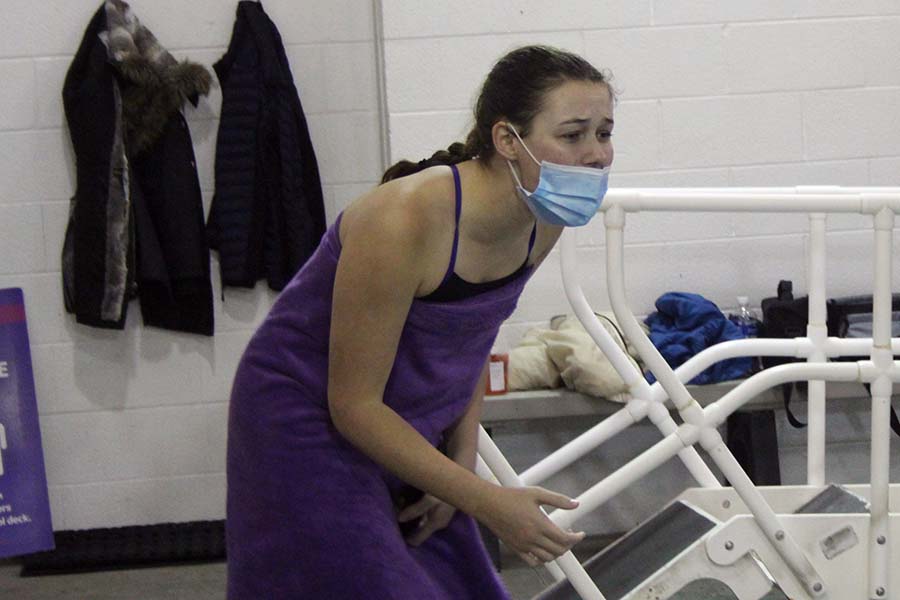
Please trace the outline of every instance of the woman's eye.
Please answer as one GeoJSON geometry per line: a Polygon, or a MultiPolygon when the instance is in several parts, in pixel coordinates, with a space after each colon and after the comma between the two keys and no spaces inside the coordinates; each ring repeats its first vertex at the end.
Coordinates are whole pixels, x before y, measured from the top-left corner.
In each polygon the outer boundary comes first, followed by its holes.
{"type": "Polygon", "coordinates": [[[612,137],[613,133],[610,131],[602,131],[598,133],[598,138],[602,140],[608,139],[612,137]]]}
{"type": "Polygon", "coordinates": [[[561,136],[568,141],[576,141],[580,140],[582,136],[582,132],[569,132],[571,133],[566,133],[561,136]]]}

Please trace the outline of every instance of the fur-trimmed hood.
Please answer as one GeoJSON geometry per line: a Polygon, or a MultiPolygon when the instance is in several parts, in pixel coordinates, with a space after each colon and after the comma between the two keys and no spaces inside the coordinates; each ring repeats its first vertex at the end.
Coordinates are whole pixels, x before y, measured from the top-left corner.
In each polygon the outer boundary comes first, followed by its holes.
{"type": "Polygon", "coordinates": [[[179,110],[187,100],[195,104],[200,96],[207,94],[212,84],[212,75],[204,66],[186,60],[179,62],[163,47],[149,30],[141,24],[127,3],[121,0],[106,0],[105,6],[107,29],[99,35],[107,48],[110,64],[115,68],[121,84],[126,146],[130,154],[137,155],[149,148],[158,138],[170,116],[179,110]]]}

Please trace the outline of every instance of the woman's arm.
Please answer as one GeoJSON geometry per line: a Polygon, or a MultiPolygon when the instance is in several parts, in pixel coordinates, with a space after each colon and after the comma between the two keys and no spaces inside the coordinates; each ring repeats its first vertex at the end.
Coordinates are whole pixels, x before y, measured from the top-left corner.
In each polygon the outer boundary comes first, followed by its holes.
{"type": "Polygon", "coordinates": [[[456,424],[450,433],[447,443],[447,452],[449,457],[459,464],[471,471],[475,472],[478,437],[478,430],[481,419],[489,365],[489,360],[484,367],[466,411],[456,424]]]}
{"type": "Polygon", "coordinates": [[[428,213],[413,201],[387,202],[383,196],[389,186],[381,186],[369,200],[355,207],[353,218],[341,222],[343,244],[334,285],[329,362],[328,405],[335,427],[350,442],[399,478],[481,520],[512,548],[524,555],[531,553],[543,560],[550,560],[582,538],[562,531],[539,510],[541,503],[567,509],[576,506],[569,498],[537,488],[505,489],[484,480],[437,450],[400,416],[383,402],[383,395],[411,303],[425,275],[428,262],[420,258],[428,255],[428,213]]]}
{"type": "Polygon", "coordinates": [[[411,303],[424,276],[426,266],[420,258],[427,250],[427,226],[412,203],[379,199],[377,195],[357,208],[352,220],[342,222],[343,243],[334,285],[330,343],[328,394],[329,410],[335,426],[342,435],[372,458],[409,483],[433,494],[470,513],[479,512],[482,498],[489,488],[457,464],[442,455],[399,415],[383,403],[384,388],[393,366],[400,337],[411,303]]]}
{"type": "MultiPolygon", "coordinates": [[[[486,363],[471,399],[464,414],[447,433],[447,456],[460,465],[474,472],[476,463],[478,434],[489,362],[486,363]]],[[[426,493],[420,500],[404,508],[398,515],[398,522],[417,521],[417,527],[407,538],[408,544],[415,546],[421,544],[435,532],[445,528],[449,525],[456,510],[453,506],[426,493]]]]}

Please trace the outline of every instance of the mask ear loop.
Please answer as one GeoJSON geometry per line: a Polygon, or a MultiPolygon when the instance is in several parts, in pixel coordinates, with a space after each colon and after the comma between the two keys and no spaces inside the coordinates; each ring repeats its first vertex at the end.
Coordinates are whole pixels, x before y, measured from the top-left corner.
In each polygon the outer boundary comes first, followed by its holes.
{"type": "MultiPolygon", "coordinates": [[[[516,129],[511,123],[508,122],[504,124],[516,137],[533,161],[540,166],[541,163],[536,159],[522,139],[516,129]]],[[[517,185],[523,192],[528,193],[524,187],[518,174],[511,161],[507,159],[508,166],[517,185]]]]}
{"type": "Polygon", "coordinates": [[[514,126],[510,123],[504,124],[512,131],[527,153],[538,166],[542,163],[536,159],[522,139],[514,126]]]}
{"type": "Polygon", "coordinates": [[[518,174],[512,164],[511,161],[507,160],[507,163],[513,177],[518,188],[525,192],[527,192],[523,186],[520,179],[518,174]]]}

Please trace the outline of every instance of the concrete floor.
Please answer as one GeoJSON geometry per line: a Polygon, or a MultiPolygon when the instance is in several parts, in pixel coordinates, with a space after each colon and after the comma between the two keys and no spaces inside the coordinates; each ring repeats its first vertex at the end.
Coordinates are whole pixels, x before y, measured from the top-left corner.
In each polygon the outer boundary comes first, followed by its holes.
{"type": "MultiPolygon", "coordinates": [[[[79,574],[30,577],[19,577],[20,565],[13,560],[0,561],[0,599],[19,600],[224,600],[226,569],[223,562],[95,572],[79,574]]],[[[528,600],[554,582],[545,568],[532,569],[513,556],[503,553],[501,575],[514,600],[528,600]]],[[[585,555],[590,549],[587,540],[583,544],[585,555]]]]}

